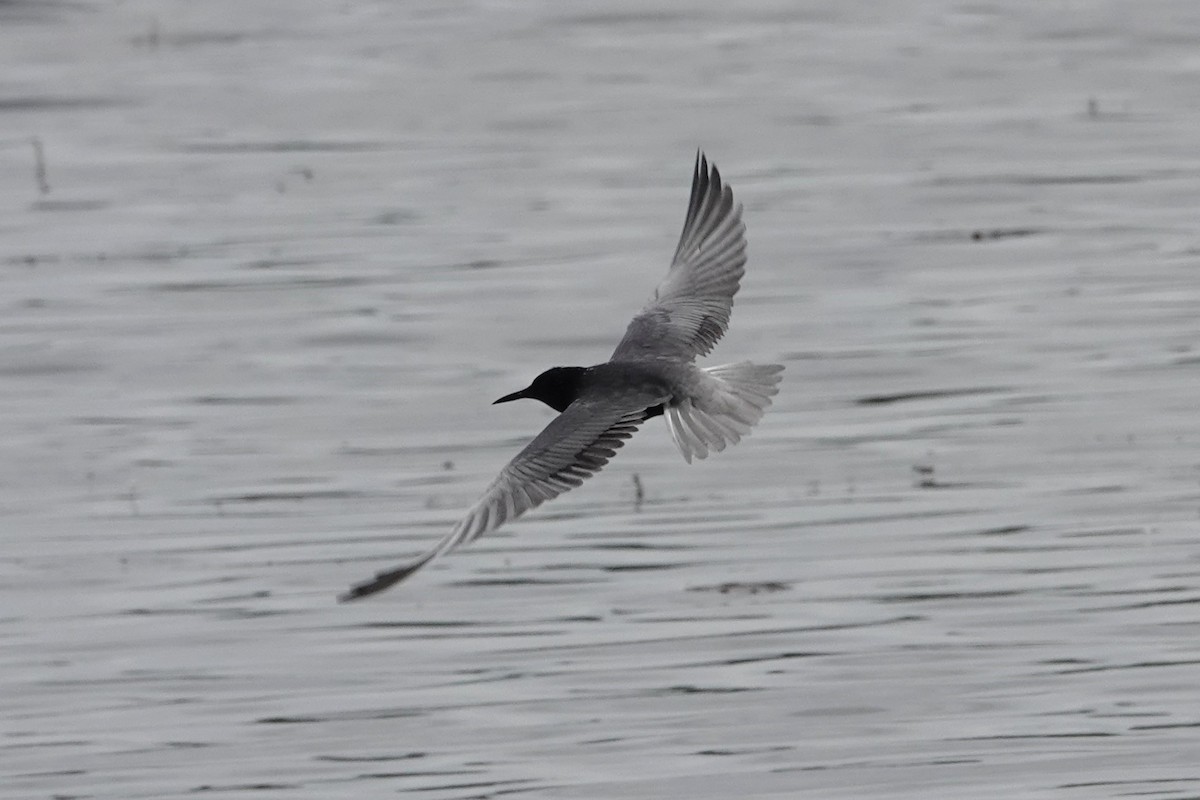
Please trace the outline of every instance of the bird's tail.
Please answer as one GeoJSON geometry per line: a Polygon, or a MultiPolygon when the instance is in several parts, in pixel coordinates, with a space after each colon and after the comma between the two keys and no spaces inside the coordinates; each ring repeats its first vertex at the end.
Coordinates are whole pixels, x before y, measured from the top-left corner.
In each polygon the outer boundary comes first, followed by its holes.
{"type": "Polygon", "coordinates": [[[749,361],[698,369],[698,387],[693,396],[665,409],[665,416],[671,435],[686,461],[690,463],[693,457],[704,459],[711,451],[722,452],[728,444],[737,443],[761,418],[777,393],[783,365],[758,365],[749,361]]]}

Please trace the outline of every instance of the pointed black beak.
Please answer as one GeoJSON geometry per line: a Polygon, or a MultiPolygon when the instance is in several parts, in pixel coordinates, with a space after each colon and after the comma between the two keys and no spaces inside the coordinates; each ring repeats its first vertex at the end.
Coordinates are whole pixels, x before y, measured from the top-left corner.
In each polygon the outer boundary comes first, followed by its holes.
{"type": "Polygon", "coordinates": [[[526,390],[522,390],[504,396],[494,401],[493,405],[508,402],[527,397],[526,390]]]}

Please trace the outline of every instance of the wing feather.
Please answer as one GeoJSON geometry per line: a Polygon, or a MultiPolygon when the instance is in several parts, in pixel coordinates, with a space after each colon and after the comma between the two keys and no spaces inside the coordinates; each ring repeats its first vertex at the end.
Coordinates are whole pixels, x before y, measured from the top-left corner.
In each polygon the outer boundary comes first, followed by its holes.
{"type": "Polygon", "coordinates": [[[621,401],[580,399],[566,409],[505,466],[480,498],[453,530],[428,551],[398,568],[378,573],[373,579],[357,585],[338,598],[343,601],[356,600],[384,590],[403,580],[435,558],[475,539],[547,501],[575,487],[600,470],[646,418],[646,409],[664,399],[636,393],[621,401]]]}
{"type": "Polygon", "coordinates": [[[670,269],[649,302],[632,321],[612,356],[613,360],[636,358],[669,358],[691,360],[710,351],[728,328],[734,297],[739,288],[746,261],[745,227],[741,219],[742,206],[734,201],[731,189],[724,184],[716,167],[710,166],[703,154],[698,152],[687,216],[670,269]]]}

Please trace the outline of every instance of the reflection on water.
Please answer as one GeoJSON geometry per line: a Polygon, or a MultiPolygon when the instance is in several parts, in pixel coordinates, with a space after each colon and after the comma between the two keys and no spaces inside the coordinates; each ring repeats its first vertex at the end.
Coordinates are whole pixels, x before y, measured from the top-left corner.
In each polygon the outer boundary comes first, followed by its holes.
{"type": "Polygon", "coordinates": [[[1108,10],[895,5],[863,15],[851,6],[657,9],[612,4],[578,13],[531,7],[0,3],[5,233],[0,239],[0,531],[0,794],[11,797],[342,796],[412,791],[428,798],[1187,797],[1200,793],[1195,684],[1200,659],[1197,423],[1194,129],[1175,74],[1191,55],[1192,8],[1144,3],[1136,26],[1108,10]],[[378,602],[338,607],[334,595],[368,570],[418,552],[445,532],[506,458],[550,418],[544,408],[491,408],[489,399],[552,364],[603,360],[667,264],[696,145],[708,149],[745,202],[752,254],[732,333],[715,357],[785,359],[792,378],[753,437],[704,464],[683,465],[660,425],[650,425],[589,485],[449,557],[378,602]],[[43,144],[42,190],[29,143],[43,144]]]}

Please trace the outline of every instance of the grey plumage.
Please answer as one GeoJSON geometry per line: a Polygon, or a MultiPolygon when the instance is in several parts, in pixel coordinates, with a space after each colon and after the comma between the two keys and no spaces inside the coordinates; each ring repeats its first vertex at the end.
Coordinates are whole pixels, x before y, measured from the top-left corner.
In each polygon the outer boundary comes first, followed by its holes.
{"type": "Polygon", "coordinates": [[[731,189],[724,185],[715,166],[710,170],[703,154],[697,158],[690,201],[682,233],[667,276],[659,285],[650,301],[631,322],[612,356],[613,361],[654,357],[689,361],[711,351],[728,327],[734,295],[738,290],[746,261],[745,227],[741,220],[742,206],[734,201],[731,189]]]}

